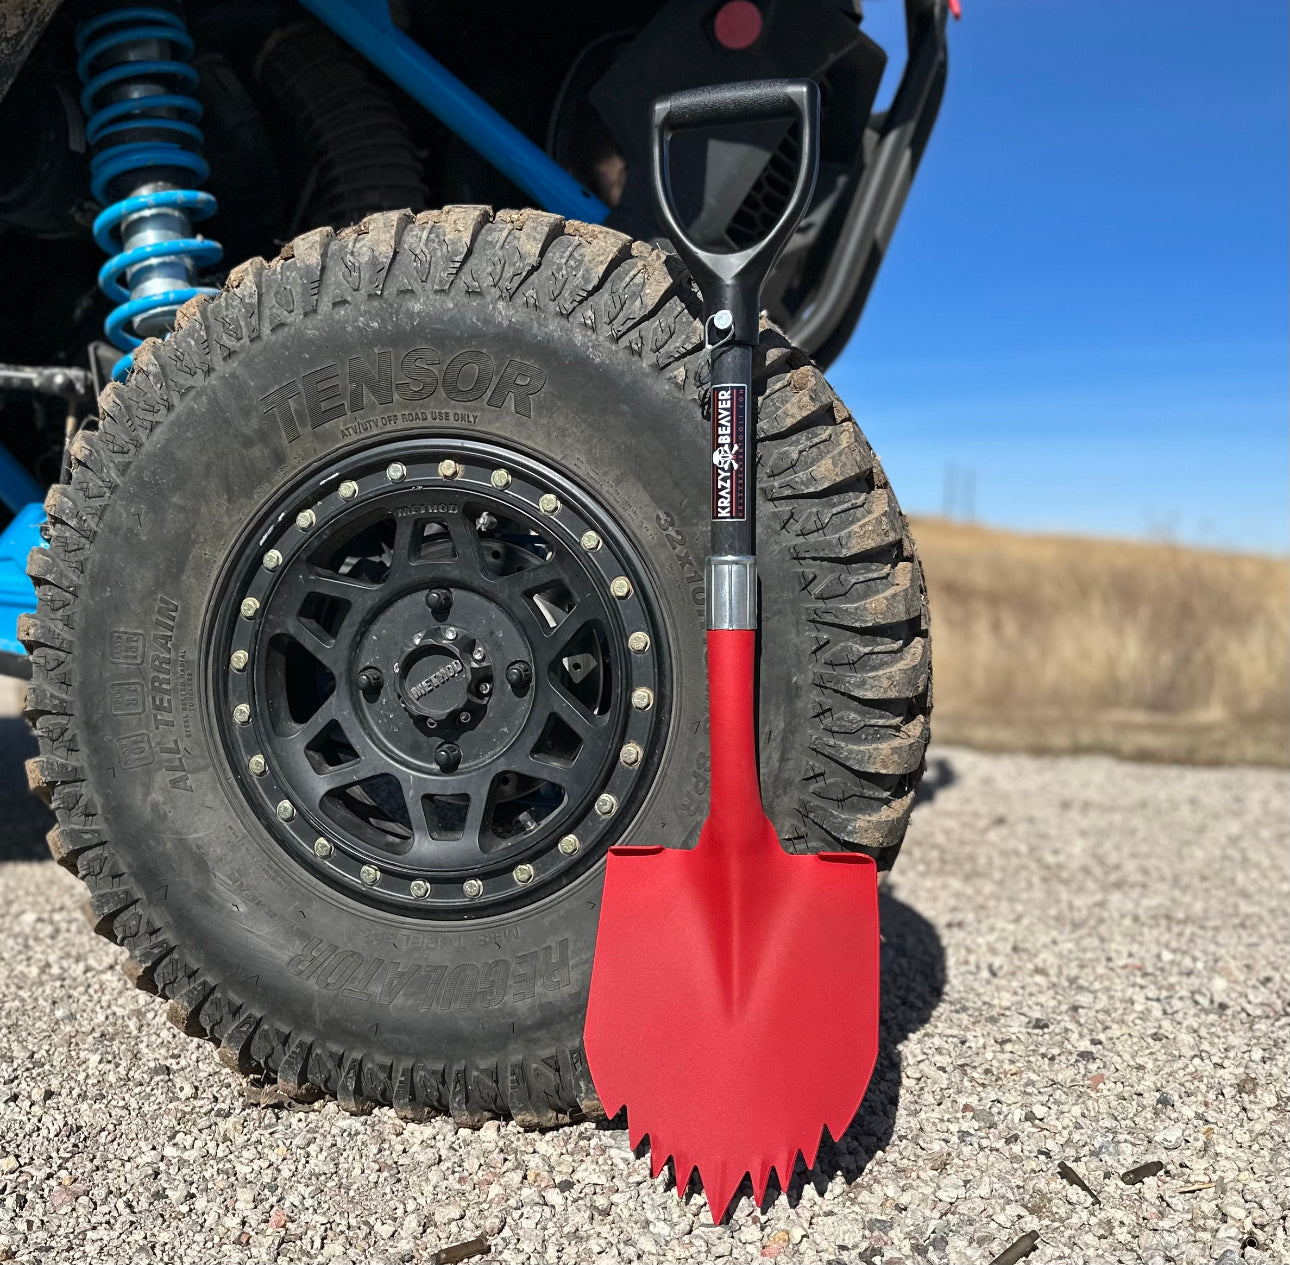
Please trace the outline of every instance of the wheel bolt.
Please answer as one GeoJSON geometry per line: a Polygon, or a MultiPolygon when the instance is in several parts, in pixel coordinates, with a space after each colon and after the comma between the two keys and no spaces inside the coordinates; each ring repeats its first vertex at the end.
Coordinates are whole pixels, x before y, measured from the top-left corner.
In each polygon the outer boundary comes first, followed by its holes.
{"type": "Polygon", "coordinates": [[[313,844],[313,850],[316,856],[320,858],[325,858],[331,855],[333,851],[333,845],[325,837],[318,837],[313,844]]]}
{"type": "Polygon", "coordinates": [[[641,747],[632,741],[621,747],[619,760],[622,764],[629,767],[636,767],[640,762],[643,755],[641,747]]]}
{"type": "Polygon", "coordinates": [[[373,666],[368,666],[361,670],[356,678],[356,682],[361,692],[367,694],[379,691],[383,683],[383,676],[379,669],[373,666]]]}
{"type": "Polygon", "coordinates": [[[468,898],[475,899],[481,896],[484,891],[484,884],[480,880],[472,878],[467,880],[463,884],[463,892],[468,898]]]}
{"type": "Polygon", "coordinates": [[[576,835],[569,834],[562,837],[558,843],[558,848],[561,853],[565,855],[572,855],[577,853],[580,848],[580,842],[576,835]]]}
{"type": "Polygon", "coordinates": [[[631,596],[633,592],[633,587],[630,580],[624,576],[618,576],[611,581],[610,590],[613,596],[619,599],[625,599],[631,596]]]}
{"type": "Polygon", "coordinates": [[[415,898],[422,899],[428,896],[430,891],[430,885],[423,880],[418,879],[411,882],[409,888],[410,894],[415,898]]]}
{"type": "Polygon", "coordinates": [[[470,711],[463,710],[458,715],[458,722],[463,725],[469,724],[472,718],[470,711]]]}
{"type": "Polygon", "coordinates": [[[283,561],[283,556],[277,549],[271,549],[264,554],[262,561],[262,565],[266,570],[273,571],[280,567],[283,561]]]}
{"type": "Polygon", "coordinates": [[[233,710],[233,720],[239,725],[244,725],[249,724],[251,717],[251,710],[248,704],[238,704],[233,710]]]}
{"type": "Polygon", "coordinates": [[[265,774],[267,770],[267,762],[265,758],[262,754],[257,753],[251,756],[248,761],[248,768],[251,773],[257,776],[261,776],[265,774]]]}
{"type": "Polygon", "coordinates": [[[358,484],[352,480],[345,480],[338,485],[337,493],[341,498],[346,500],[354,498],[359,491],[358,484]]]}
{"type": "Polygon", "coordinates": [[[458,462],[452,459],[443,459],[438,466],[438,472],[440,476],[446,479],[452,479],[457,477],[461,472],[461,467],[458,462]]]}
{"type": "Polygon", "coordinates": [[[314,511],[310,509],[305,509],[298,513],[295,519],[296,527],[303,531],[311,529],[316,524],[316,517],[314,511]]]}
{"type": "Polygon", "coordinates": [[[456,641],[458,638],[458,630],[453,627],[448,627],[443,630],[444,639],[448,641],[456,641]]]}
{"type": "Polygon", "coordinates": [[[525,885],[532,881],[534,874],[532,866],[526,863],[522,863],[514,868],[513,873],[513,878],[518,884],[525,885]]]}
{"type": "Polygon", "coordinates": [[[453,598],[452,592],[445,588],[434,588],[427,592],[425,600],[431,612],[438,616],[445,616],[451,607],[453,598]]]}
{"type": "Polygon", "coordinates": [[[487,682],[481,682],[478,688],[478,692],[481,697],[488,697],[491,693],[491,684],[487,682]]]}
{"type": "Polygon", "coordinates": [[[461,758],[460,748],[454,743],[442,743],[434,754],[434,761],[442,773],[451,773],[459,766],[461,758]]]}
{"type": "Polygon", "coordinates": [[[558,497],[550,493],[541,495],[537,504],[542,513],[553,515],[561,509],[561,503],[558,497]]]}
{"type": "Polygon", "coordinates": [[[392,462],[387,467],[385,472],[387,479],[391,482],[401,482],[406,476],[406,468],[401,462],[392,462]]]}
{"type": "Polygon", "coordinates": [[[509,486],[512,480],[510,472],[504,468],[499,468],[492,471],[490,478],[492,486],[499,489],[503,489],[509,486]]]}
{"type": "Polygon", "coordinates": [[[285,822],[294,819],[296,811],[293,805],[287,800],[283,800],[278,803],[276,807],[276,814],[279,819],[285,822]]]}
{"type": "Polygon", "coordinates": [[[360,870],[360,878],[363,883],[369,886],[374,885],[381,879],[381,872],[377,867],[370,865],[364,865],[360,870]]]}
{"type": "Polygon", "coordinates": [[[505,671],[505,677],[509,685],[515,690],[521,690],[530,684],[532,679],[532,669],[528,663],[521,661],[517,661],[510,664],[505,671]]]}
{"type": "Polygon", "coordinates": [[[237,650],[232,653],[230,657],[230,667],[235,671],[244,671],[249,662],[249,655],[247,651],[243,650],[237,650]]]}
{"type": "Polygon", "coordinates": [[[611,794],[605,793],[598,796],[595,802],[595,810],[599,815],[608,817],[614,814],[618,807],[618,800],[611,794]]]}
{"type": "Polygon", "coordinates": [[[632,706],[638,710],[648,710],[653,706],[654,700],[653,691],[647,687],[639,687],[632,692],[631,698],[632,706]]]}
{"type": "Polygon", "coordinates": [[[649,650],[651,642],[648,634],[643,631],[636,631],[631,634],[628,639],[629,648],[636,653],[643,653],[649,650]]]}
{"type": "Polygon", "coordinates": [[[241,603],[239,609],[240,613],[243,618],[250,619],[254,618],[258,612],[259,608],[259,603],[257,599],[253,597],[247,597],[241,603]]]}
{"type": "Polygon", "coordinates": [[[595,531],[589,530],[582,534],[580,541],[581,547],[587,551],[594,551],[600,549],[602,542],[600,536],[595,531]]]}
{"type": "Polygon", "coordinates": [[[472,660],[478,663],[483,662],[486,657],[486,652],[482,646],[476,646],[471,654],[472,660]]]}

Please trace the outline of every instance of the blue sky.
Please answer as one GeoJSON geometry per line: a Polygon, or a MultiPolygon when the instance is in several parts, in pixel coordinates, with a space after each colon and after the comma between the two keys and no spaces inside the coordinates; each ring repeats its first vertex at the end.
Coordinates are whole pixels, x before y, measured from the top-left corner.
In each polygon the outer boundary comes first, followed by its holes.
{"type": "MultiPolygon", "coordinates": [[[[1143,537],[1284,553],[1288,544],[1290,324],[1288,313],[1287,7],[1283,0],[964,0],[964,20],[951,24],[949,83],[939,121],[858,331],[830,374],[882,458],[903,505],[912,512],[940,513],[970,478],[977,519],[1010,527],[1143,537]]],[[[901,0],[867,0],[864,27],[885,46],[903,24],[901,0]]]]}

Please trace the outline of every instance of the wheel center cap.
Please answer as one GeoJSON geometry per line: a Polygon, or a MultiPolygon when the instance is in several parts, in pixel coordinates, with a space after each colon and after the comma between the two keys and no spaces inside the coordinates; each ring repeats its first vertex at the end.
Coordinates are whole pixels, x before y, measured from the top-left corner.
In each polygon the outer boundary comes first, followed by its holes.
{"type": "Polygon", "coordinates": [[[452,722],[458,725],[472,723],[481,717],[491,696],[492,666],[484,646],[470,632],[451,626],[446,626],[420,633],[404,655],[399,671],[399,693],[405,709],[410,715],[439,723],[452,722]]]}
{"type": "Polygon", "coordinates": [[[402,692],[406,703],[414,713],[436,720],[445,720],[462,709],[467,700],[470,671],[457,651],[437,646],[420,648],[409,655],[401,673],[402,692]]]}

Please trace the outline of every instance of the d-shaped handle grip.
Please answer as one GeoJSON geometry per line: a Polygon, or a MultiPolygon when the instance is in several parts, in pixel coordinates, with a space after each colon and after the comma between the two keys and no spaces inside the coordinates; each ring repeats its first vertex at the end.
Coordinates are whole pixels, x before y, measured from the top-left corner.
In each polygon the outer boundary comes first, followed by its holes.
{"type": "Polygon", "coordinates": [[[696,279],[703,297],[708,343],[757,345],[761,289],[778,256],[794,232],[812,197],[818,169],[819,89],[812,80],[761,80],[691,89],[656,99],[652,107],[651,180],[656,213],[678,254],[696,279]],[[801,154],[794,187],[778,220],[763,239],[739,251],[725,252],[706,250],[690,239],[679,219],[672,195],[669,168],[670,142],[676,131],[735,124],[796,119],[801,130],[801,154]],[[732,323],[728,329],[713,328],[712,318],[722,310],[730,312],[732,323]]]}

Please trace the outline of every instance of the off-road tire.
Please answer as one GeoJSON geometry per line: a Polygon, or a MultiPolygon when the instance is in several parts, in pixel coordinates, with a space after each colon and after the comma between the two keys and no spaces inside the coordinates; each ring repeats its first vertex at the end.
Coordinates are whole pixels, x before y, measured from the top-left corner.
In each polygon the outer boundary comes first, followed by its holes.
{"type": "MultiPolygon", "coordinates": [[[[653,571],[670,636],[674,689],[668,739],[651,794],[627,838],[681,845],[693,840],[705,808],[702,570],[707,534],[706,429],[700,414],[706,370],[695,289],[674,256],[611,231],[539,213],[456,207],[419,214],[381,213],[346,231],[316,230],[293,241],[272,264],[256,258],[232,271],[220,296],[186,304],[171,339],[142,346],[129,381],[104,391],[98,424],[75,438],[71,482],[48,493],[49,543],[29,559],[39,609],[19,626],[35,668],[27,703],[41,753],[28,764],[31,785],[58,814],[48,840],[55,859],[87,883],[92,928],[130,951],[126,971],[138,986],[167,998],[172,1022],[215,1043],[229,1066],[275,1078],[288,1096],[322,1089],[352,1111],[390,1103],[403,1115],[445,1111],[465,1125],[504,1113],[533,1126],[600,1112],[579,1043],[603,864],[535,904],[477,922],[431,922],[369,907],[330,888],[285,855],[247,812],[209,719],[202,630],[239,522],[305,467],[373,439],[341,437],[342,418],[288,437],[264,415],[261,397],[315,354],[350,354],[382,339],[411,346],[468,340],[546,367],[546,387],[529,408],[478,406],[471,435],[545,454],[601,497],[653,571]],[[168,772],[123,758],[121,738],[147,716],[120,717],[108,689],[140,647],[120,629],[149,633],[163,592],[177,677],[171,704],[181,744],[168,772]],[[395,974],[432,959],[449,964],[510,956],[516,987],[492,1007],[425,1011],[387,1004],[395,974]],[[366,991],[321,988],[307,968],[324,940],[381,962],[366,991]],[[551,945],[567,941],[567,971],[551,945]]],[[[930,707],[927,605],[914,545],[881,468],[849,412],[808,360],[767,327],[757,359],[763,647],[759,707],[766,808],[790,850],[863,849],[888,868],[900,846],[922,767],[930,707]]],[[[380,433],[400,439],[462,430],[411,420],[380,433]]]]}

